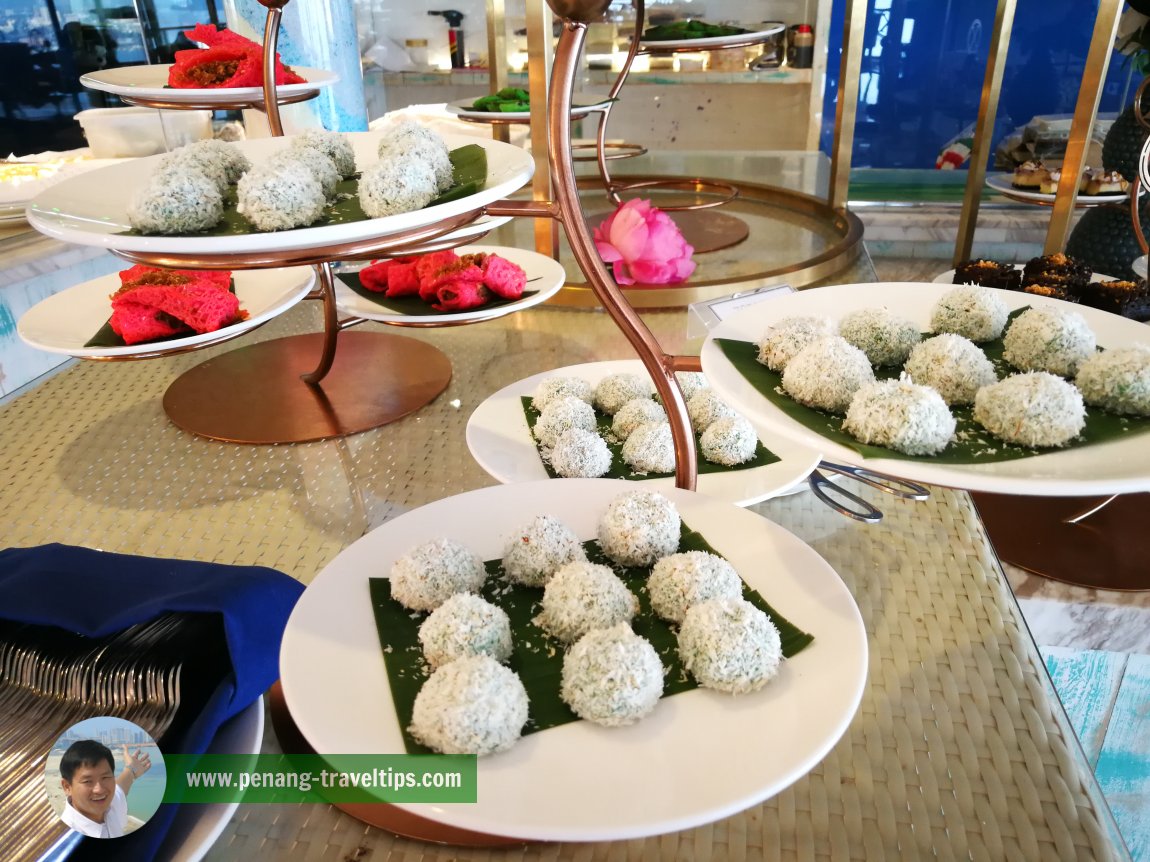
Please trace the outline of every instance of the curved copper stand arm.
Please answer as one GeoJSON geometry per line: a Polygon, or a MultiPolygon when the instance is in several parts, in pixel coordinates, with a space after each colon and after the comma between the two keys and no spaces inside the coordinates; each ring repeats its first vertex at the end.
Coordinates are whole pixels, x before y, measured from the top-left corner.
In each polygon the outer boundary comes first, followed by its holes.
{"type": "Polygon", "coordinates": [[[334,278],[330,261],[325,261],[315,264],[316,275],[322,297],[324,321],[323,333],[324,333],[323,349],[319,363],[312,372],[301,375],[301,379],[306,383],[313,386],[319,383],[329,372],[334,361],[338,334],[341,331],[335,297],[334,278]]]}
{"type": "MultiPolygon", "coordinates": [[[[608,100],[603,109],[596,136],[595,158],[600,176],[610,202],[616,206],[622,203],[608,170],[607,162],[613,158],[606,155],[607,151],[606,135],[612,109],[620,92],[628,77],[635,58],[639,52],[645,16],[645,7],[644,0],[637,0],[634,4],[636,18],[629,50],[618,75],[608,95],[608,100]]],[[[641,155],[646,152],[646,148],[639,148],[634,152],[624,149],[622,154],[613,155],[615,159],[641,155]]]]}
{"type": "Polygon", "coordinates": [[[600,302],[633,346],[651,377],[668,413],[676,456],[676,486],[694,491],[697,477],[697,458],[694,439],[681,390],[674,376],[675,371],[698,368],[698,359],[670,356],[664,353],[654,335],[627,301],[605,268],[583,218],[571,151],[570,111],[579,54],[586,37],[586,24],[565,20],[555,56],[549,100],[549,157],[553,173],[559,218],[563,224],[575,258],[600,302]]]}
{"type": "Polygon", "coordinates": [[[263,68],[264,72],[263,88],[264,94],[264,108],[266,112],[270,129],[273,136],[280,137],[284,135],[276,90],[276,79],[275,72],[279,27],[282,16],[282,9],[291,0],[258,0],[261,4],[268,8],[268,15],[265,23],[263,68]]]}

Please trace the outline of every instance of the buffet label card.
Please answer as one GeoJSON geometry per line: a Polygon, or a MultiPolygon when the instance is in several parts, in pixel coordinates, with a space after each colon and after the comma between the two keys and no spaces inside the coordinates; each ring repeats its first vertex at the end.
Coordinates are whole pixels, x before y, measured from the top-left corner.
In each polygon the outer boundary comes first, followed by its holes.
{"type": "Polygon", "coordinates": [[[795,292],[795,288],[787,284],[768,286],[749,291],[737,292],[729,296],[693,303],[688,308],[688,337],[692,338],[704,336],[707,331],[733,314],[747,307],[763,301],[787,295],[795,292]]]}

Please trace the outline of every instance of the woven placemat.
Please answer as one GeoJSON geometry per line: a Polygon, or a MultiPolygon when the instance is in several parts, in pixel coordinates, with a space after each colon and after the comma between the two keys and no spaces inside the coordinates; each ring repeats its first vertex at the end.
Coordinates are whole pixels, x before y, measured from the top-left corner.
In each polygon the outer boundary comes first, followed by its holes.
{"type": "MultiPolygon", "coordinates": [[[[834,566],[857,598],[871,643],[869,682],[859,713],[844,738],[811,774],[777,797],[727,820],[677,834],[611,844],[543,845],[500,851],[444,848],[398,839],[324,806],[243,806],[206,858],[210,860],[380,860],[489,858],[620,860],[709,859],[1128,859],[1112,837],[1103,802],[1059,705],[1051,698],[1042,664],[966,494],[936,488],[931,501],[915,504],[869,495],[888,515],[881,525],[864,527],[835,514],[806,493],[763,504],[756,509],[802,537],[834,566]]],[[[413,333],[448,353],[455,373],[449,389],[425,409],[385,427],[341,440],[285,446],[237,446],[195,438],[173,427],[162,413],[161,395],[177,374],[214,354],[255,340],[316,329],[319,315],[311,302],[235,343],[190,355],[138,363],[81,363],[0,410],[0,439],[9,473],[0,487],[0,517],[5,545],[28,545],[59,541],[130,553],[273,566],[306,582],[344,547],[376,525],[425,502],[493,483],[468,455],[462,431],[472,410],[492,392],[526,376],[565,365],[632,355],[623,336],[603,314],[542,308],[474,327],[413,333]]],[[[664,343],[677,350],[685,326],[682,314],[644,314],[664,343]]]]}

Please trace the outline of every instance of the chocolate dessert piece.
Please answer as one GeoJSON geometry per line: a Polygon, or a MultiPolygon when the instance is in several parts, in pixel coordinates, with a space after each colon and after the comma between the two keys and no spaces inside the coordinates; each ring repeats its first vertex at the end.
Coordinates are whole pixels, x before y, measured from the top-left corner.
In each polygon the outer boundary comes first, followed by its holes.
{"type": "Polygon", "coordinates": [[[1081,297],[1082,304],[1143,322],[1150,321],[1150,288],[1145,280],[1133,281],[1118,280],[1120,281],[1096,282],[1088,284],[1081,297]]]}
{"type": "Polygon", "coordinates": [[[1035,295],[1044,296],[1070,302],[1079,302],[1080,298],[1079,294],[1070,292],[1065,286],[1047,284],[1034,283],[1027,284],[1022,287],[1023,292],[1035,295]]]}
{"type": "Polygon", "coordinates": [[[1022,280],[1024,284],[1039,283],[1065,287],[1072,292],[1080,292],[1090,280],[1092,273],[1091,269],[1081,262],[1062,253],[1032,258],[1024,267],[1022,280]],[[1050,276],[1057,277],[1052,280],[1042,276],[1050,276]]]}
{"type": "Polygon", "coordinates": [[[962,262],[956,267],[953,279],[953,284],[977,285],[1012,290],[1017,290],[1021,287],[1020,272],[1012,265],[984,259],[976,259],[962,262]]]}

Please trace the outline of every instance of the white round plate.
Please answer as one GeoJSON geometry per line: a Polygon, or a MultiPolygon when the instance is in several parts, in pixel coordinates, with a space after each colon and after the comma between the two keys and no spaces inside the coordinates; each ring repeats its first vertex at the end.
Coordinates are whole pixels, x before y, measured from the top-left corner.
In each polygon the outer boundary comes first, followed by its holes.
{"type": "Polygon", "coordinates": [[[750,42],[760,42],[783,31],[787,25],[779,23],[765,29],[736,35],[693,39],[645,41],[641,43],[640,50],[647,53],[663,53],[681,50],[710,50],[721,49],[728,46],[746,44],[750,42]]]}
{"type": "Polygon", "coordinates": [[[1147,273],[1148,269],[1147,262],[1147,256],[1141,256],[1133,261],[1131,267],[1135,274],[1144,279],[1147,278],[1147,273]]]}
{"type": "Polygon", "coordinates": [[[241,334],[290,308],[307,294],[316,279],[311,267],[240,271],[234,271],[235,292],[242,309],[249,311],[249,318],[216,331],[156,342],[112,347],[84,347],[108,320],[112,310],[109,298],[122,284],[116,273],[82,283],[42,300],[21,317],[17,325],[17,332],[26,343],[41,350],[83,358],[107,358],[175,351],[215,340],[228,333],[241,334]]]}
{"type": "MultiPolygon", "coordinates": [[[[951,269],[938,275],[932,279],[932,283],[941,284],[953,285],[953,280],[956,270],[951,269]]],[[[1112,281],[1116,280],[1114,277],[1098,273],[1093,273],[1090,280],[1094,282],[1112,281]]],[[[1024,264],[1013,264],[1013,268],[1020,271],[1024,269],[1024,264]]]]}
{"type": "MultiPolygon", "coordinates": [[[[201,104],[211,102],[221,105],[244,105],[263,100],[263,87],[211,88],[184,89],[167,86],[172,64],[129,66],[101,70],[81,75],[80,82],[85,87],[129,98],[152,99],[175,103],[201,104]]],[[[289,96],[331,86],[339,81],[339,76],[331,71],[299,67],[292,67],[297,74],[306,79],[305,83],[279,85],[276,90],[280,96],[289,96]]]]}
{"type": "MultiPolygon", "coordinates": [[[[701,688],[663,699],[651,715],[630,727],[606,728],[581,720],[524,737],[509,751],[478,759],[478,803],[464,805],[404,804],[399,807],[436,822],[492,835],[548,841],[621,840],[689,828],[728,816],[775,795],[811,770],[841,737],[856,711],[866,681],[867,637],[856,603],[838,576],[818,554],[790,533],[758,515],[700,494],[670,488],[666,493],[690,527],[700,532],[773,607],[816,640],[783,666],[778,677],[760,691],[735,697],[701,688]],[[740,761],[754,768],[729,768],[740,761]]],[[[368,578],[387,575],[393,562],[416,544],[443,536],[461,542],[485,559],[501,557],[507,537],[538,513],[552,513],[584,540],[594,537],[598,520],[609,501],[636,488],[631,481],[570,479],[488,487],[435,502],[399,516],[353,543],[319,573],[297,603],[287,626],[281,651],[281,677],[287,704],[301,732],[318,753],[402,753],[405,749],[394,710],[369,595],[368,578]]]]}
{"type": "Polygon", "coordinates": [[[510,247],[475,245],[455,248],[459,255],[479,253],[495,254],[519,266],[525,271],[528,282],[524,290],[534,292],[514,302],[453,313],[434,313],[428,305],[428,314],[412,315],[392,312],[352,291],[339,278],[335,280],[337,305],[343,313],[376,321],[404,324],[456,324],[493,319],[540,304],[555,294],[564,284],[566,277],[563,267],[553,259],[532,251],[510,247]]]}
{"type": "Polygon", "coordinates": [[[34,165],[34,167],[47,168],[42,176],[14,177],[6,181],[0,181],[0,220],[25,221],[25,207],[42,191],[70,177],[89,171],[121,163],[123,159],[84,159],[52,165],[34,165]]]}
{"type": "MultiPolygon", "coordinates": [[[[1013,174],[1008,173],[988,174],[985,179],[985,185],[1009,197],[1021,200],[1043,203],[1052,203],[1057,199],[1055,194],[1027,191],[1014,188],[1012,184],[1013,174]]],[[[1091,195],[1079,192],[1078,198],[1079,202],[1091,204],[1126,201],[1130,195],[1126,192],[1091,195]]]]}
{"type": "MultiPolygon", "coordinates": [[[[464,98],[447,103],[446,109],[448,113],[466,119],[474,120],[529,121],[531,116],[530,111],[499,112],[472,110],[471,107],[477,98],[464,98]]],[[[600,110],[608,104],[605,99],[594,103],[572,105],[570,113],[572,118],[581,118],[596,110],[600,110]]]]}
{"type": "MultiPolygon", "coordinates": [[[[931,459],[863,458],[857,451],[821,436],[786,415],[755,389],[727,359],[713,339],[720,338],[758,342],[769,325],[790,316],[819,315],[837,320],[851,311],[884,306],[927,329],[934,304],[952,286],[921,283],[871,283],[828,287],[801,291],[740,310],[711,330],[701,352],[703,368],[716,391],[764,428],[810,446],[821,447],[825,460],[852,464],[913,481],[997,493],[1043,496],[1071,496],[1150,491],[1150,437],[1139,436],[1003,462],[965,465],[934,463],[931,459]]],[[[1146,325],[1102,311],[1018,291],[996,290],[1010,309],[1053,304],[1079,312],[1095,333],[1100,347],[1111,348],[1150,343],[1150,331],[1146,325]]]]}
{"type": "MultiPolygon", "coordinates": [[[[475,143],[486,149],[488,169],[486,187],[470,196],[410,212],[357,222],[233,236],[142,236],[123,233],[130,230],[126,205],[156,167],[163,156],[148,157],[70,178],[37,195],[27,209],[28,220],[37,230],[64,241],[125,251],[211,255],[297,250],[359,240],[371,240],[422,227],[475,210],[516,191],[531,178],[535,166],[529,152],[511,145],[472,136],[448,135],[442,136],[451,149],[475,143]]],[[[376,163],[378,144],[386,132],[347,133],[360,168],[376,163]]],[[[256,164],[266,161],[271,154],[290,145],[291,137],[248,140],[235,144],[256,164]]]]}
{"type": "MultiPolygon", "coordinates": [[[[156,857],[171,862],[199,862],[220,836],[239,807],[239,802],[187,805],[181,806],[156,857]]],[[[212,754],[257,754],[261,750],[264,725],[264,702],[262,696],[250,706],[221,726],[206,752],[212,754]]]]}
{"type": "MultiPolygon", "coordinates": [[[[469,417],[465,438],[473,457],[488,474],[505,484],[548,479],[523,413],[521,396],[531,396],[541,381],[554,376],[580,377],[594,385],[608,375],[622,373],[647,374],[641,360],[617,360],[574,365],[534,375],[505,387],[484,400],[469,417]]],[[[697,486],[699,492],[739,506],[747,506],[785,493],[800,485],[820,461],[817,451],[772,434],[769,439],[760,432],[764,445],[782,459],[772,464],[748,469],[698,474],[697,486]]],[[[647,480],[627,480],[634,489],[664,490],[675,486],[673,476],[647,480]]]]}

